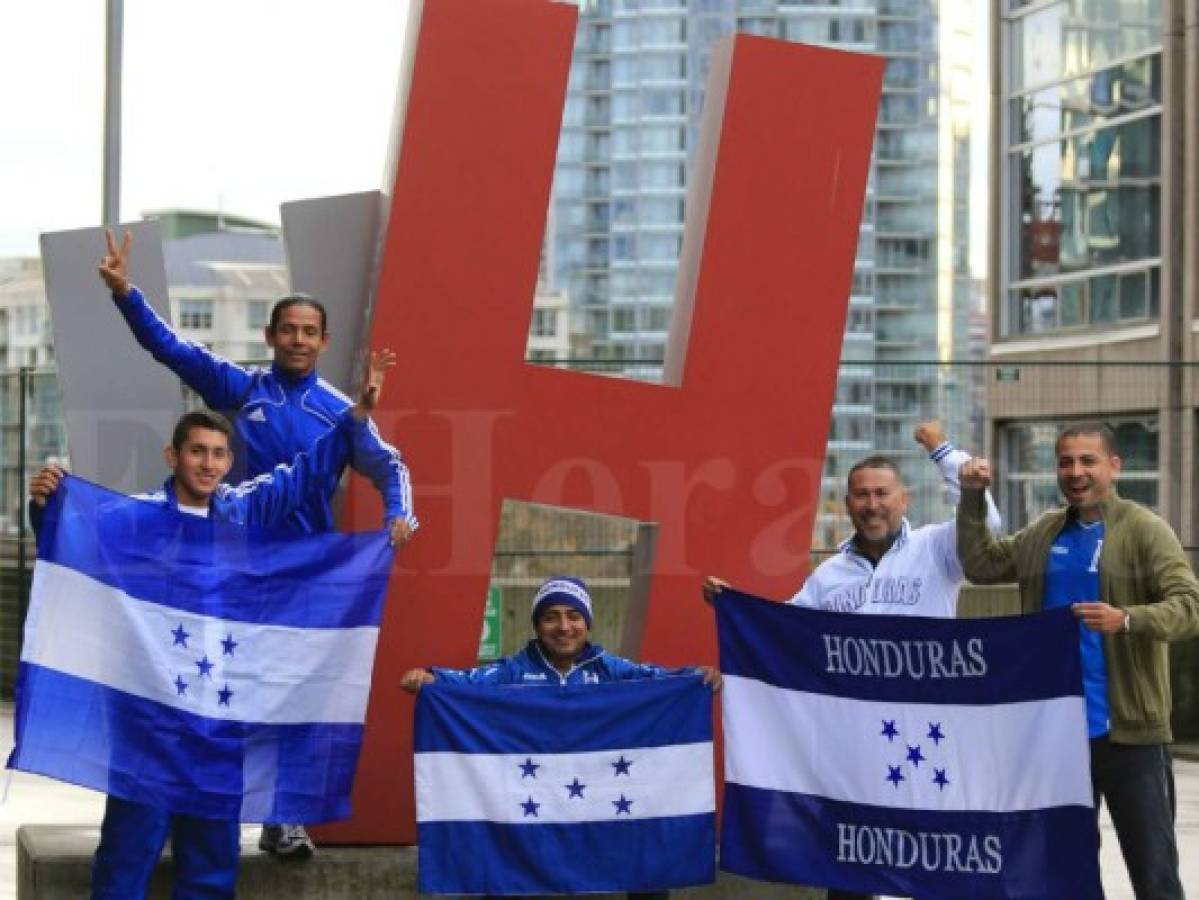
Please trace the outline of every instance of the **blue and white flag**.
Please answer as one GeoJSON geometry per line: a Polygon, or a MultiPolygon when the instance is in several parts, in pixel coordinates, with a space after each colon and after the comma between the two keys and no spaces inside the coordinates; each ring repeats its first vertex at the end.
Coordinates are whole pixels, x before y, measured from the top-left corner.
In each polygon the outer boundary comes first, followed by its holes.
{"type": "Polygon", "coordinates": [[[8,766],[88,787],[131,801],[214,819],[308,823],[348,817],[351,787],[358,759],[379,623],[392,556],[385,534],[332,534],[279,538],[116,494],[76,478],[66,478],[47,505],[41,530],[17,688],[16,745],[8,766]]]}
{"type": "Polygon", "coordinates": [[[955,620],[854,615],[813,611],[723,591],[717,603],[723,694],[726,782],[720,865],[729,871],[759,879],[905,896],[980,898],[1101,898],[1077,622],[1068,610],[1001,619],[955,620]]]}
{"type": "Polygon", "coordinates": [[[715,876],[715,835],[711,692],[696,675],[658,679],[564,686],[428,684],[421,690],[416,707],[415,761],[420,891],[433,893],[542,894],[655,890],[709,883],[715,876]]]}

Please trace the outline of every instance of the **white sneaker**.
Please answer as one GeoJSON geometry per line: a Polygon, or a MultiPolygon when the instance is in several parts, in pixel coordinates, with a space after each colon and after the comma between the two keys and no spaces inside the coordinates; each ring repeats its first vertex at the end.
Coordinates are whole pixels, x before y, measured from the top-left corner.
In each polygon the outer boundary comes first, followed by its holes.
{"type": "Polygon", "coordinates": [[[259,840],[259,849],[271,853],[283,858],[296,859],[306,859],[312,856],[315,850],[315,845],[302,825],[277,824],[279,825],[264,825],[259,840]]]}

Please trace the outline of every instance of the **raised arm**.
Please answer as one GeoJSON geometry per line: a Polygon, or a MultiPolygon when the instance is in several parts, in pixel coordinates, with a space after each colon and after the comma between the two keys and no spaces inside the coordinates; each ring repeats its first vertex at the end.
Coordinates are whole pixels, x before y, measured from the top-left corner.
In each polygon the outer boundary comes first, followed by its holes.
{"type": "Polygon", "coordinates": [[[207,405],[214,409],[229,410],[239,407],[250,389],[253,376],[243,368],[211,352],[201,345],[181,339],[152,309],[139,289],[132,285],[128,276],[128,262],[132,235],[127,231],[119,247],[110,228],[106,230],[107,254],[102,257],[98,269],[99,277],[111,291],[116,305],[138,343],[202,397],[207,405]]]}
{"type": "Polygon", "coordinates": [[[1018,579],[1015,553],[1016,537],[997,538],[987,527],[985,493],[991,482],[990,464],[986,459],[974,458],[963,463],[959,470],[961,493],[956,515],[957,553],[965,576],[974,583],[985,584],[1010,582],[1018,579]]]}
{"type": "MultiPolygon", "coordinates": [[[[920,424],[915,430],[914,439],[924,447],[930,458],[938,468],[947,500],[955,506],[959,503],[961,492],[959,473],[960,466],[971,458],[970,454],[954,447],[948,440],[942,424],[938,421],[932,420],[920,424]]],[[[991,532],[998,534],[1002,532],[1002,519],[988,488],[985,492],[986,516],[986,525],[991,532]]]]}
{"type": "MultiPolygon", "coordinates": [[[[355,433],[350,457],[351,465],[358,472],[371,480],[383,499],[386,520],[393,545],[399,545],[408,540],[419,525],[413,511],[411,482],[408,470],[396,448],[383,440],[373,422],[369,422],[367,428],[355,433]]],[[[395,364],[396,355],[387,349],[370,355],[362,392],[363,402],[369,402],[367,410],[374,410],[380,395],[384,373],[395,364]]]]}

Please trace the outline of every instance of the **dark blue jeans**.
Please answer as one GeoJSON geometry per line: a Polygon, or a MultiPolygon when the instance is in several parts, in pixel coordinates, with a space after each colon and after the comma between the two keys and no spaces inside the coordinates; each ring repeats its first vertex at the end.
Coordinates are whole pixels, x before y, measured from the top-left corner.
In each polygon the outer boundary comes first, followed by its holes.
{"type": "Polygon", "coordinates": [[[235,893],[238,868],[240,827],[237,821],[212,820],[177,814],[108,796],[100,841],[92,866],[92,900],[126,900],[144,897],[152,874],[167,838],[171,837],[174,866],[174,887],[172,896],[177,900],[233,900],[235,893]]]}
{"type": "Polygon", "coordinates": [[[1097,821],[1101,803],[1106,800],[1136,897],[1146,900],[1183,900],[1184,896],[1178,873],[1178,854],[1174,827],[1176,803],[1171,758],[1165,744],[1136,745],[1116,744],[1104,737],[1090,741],[1091,771],[1097,821]]]}

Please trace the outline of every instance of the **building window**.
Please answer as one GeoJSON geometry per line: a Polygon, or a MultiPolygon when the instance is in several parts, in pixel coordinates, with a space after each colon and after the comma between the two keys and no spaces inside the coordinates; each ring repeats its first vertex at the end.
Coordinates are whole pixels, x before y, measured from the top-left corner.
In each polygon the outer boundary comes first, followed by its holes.
{"type": "MultiPolygon", "coordinates": [[[[1073,420],[1001,423],[998,434],[1003,476],[997,498],[1007,531],[1019,530],[1045,511],[1061,506],[1062,498],[1057,486],[1055,444],[1058,433],[1073,420]]],[[[1117,449],[1123,464],[1116,488],[1120,495],[1156,509],[1159,501],[1159,440],[1157,415],[1104,420],[1115,430],[1117,449]]]]}
{"type": "Polygon", "coordinates": [[[555,337],[558,332],[557,322],[558,316],[557,311],[552,309],[534,309],[531,331],[534,337],[555,337]]]}
{"type": "Polygon", "coordinates": [[[186,329],[206,330],[213,328],[213,301],[207,300],[186,300],[180,302],[180,327],[186,329]]]}
{"type": "Polygon", "coordinates": [[[264,328],[268,323],[271,304],[267,301],[250,301],[247,305],[247,328],[255,330],[264,328]]]}

